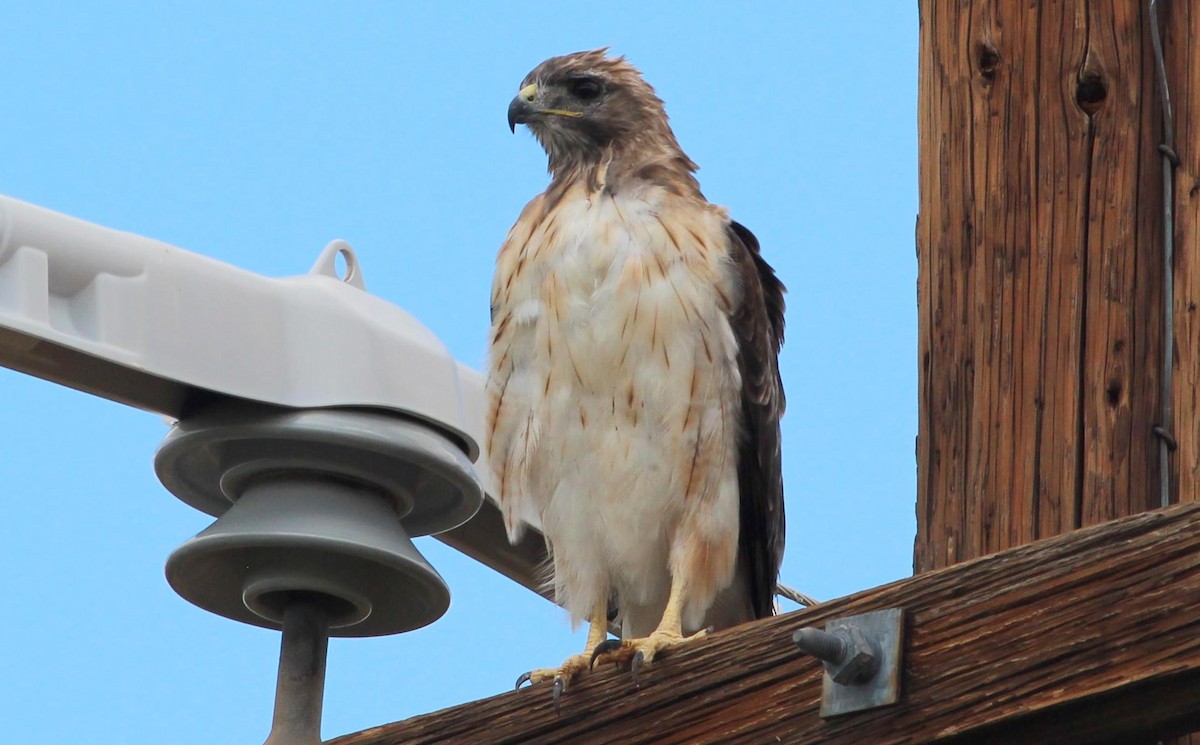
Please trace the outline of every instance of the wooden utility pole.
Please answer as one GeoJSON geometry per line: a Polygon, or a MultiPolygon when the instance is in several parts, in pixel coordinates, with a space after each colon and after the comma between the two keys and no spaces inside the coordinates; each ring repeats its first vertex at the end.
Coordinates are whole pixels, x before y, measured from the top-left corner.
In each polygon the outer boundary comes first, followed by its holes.
{"type": "MultiPolygon", "coordinates": [[[[919,132],[921,158],[918,230],[920,355],[917,571],[925,571],[1058,533],[1159,506],[1158,445],[1152,428],[1159,422],[1163,319],[1161,119],[1147,7],[1127,0],[1048,2],[925,0],[921,5],[919,132]]],[[[1180,485],[1185,495],[1193,493],[1199,439],[1182,433],[1197,426],[1195,383],[1200,367],[1191,321],[1199,248],[1192,228],[1196,207],[1187,185],[1192,174],[1181,173],[1176,317],[1181,317],[1176,364],[1175,418],[1182,447],[1172,457],[1189,475],[1180,485]]],[[[1198,75],[1182,48],[1192,46],[1186,2],[1164,14],[1178,122],[1177,149],[1186,154],[1196,131],[1186,113],[1191,92],[1183,69],[1198,75]]]]}
{"type": "Polygon", "coordinates": [[[1200,45],[1200,8],[1193,2],[1173,0],[1164,19],[1166,62],[1173,100],[1176,147],[1180,160],[1175,181],[1175,297],[1176,341],[1173,401],[1176,410],[1174,432],[1179,442],[1173,469],[1178,478],[1177,496],[1180,501],[1200,501],[1200,161],[1200,45]]]}
{"type": "MultiPolygon", "coordinates": [[[[920,152],[920,211],[917,228],[920,376],[916,572],[924,572],[1074,529],[1151,509],[1160,505],[1159,443],[1153,429],[1161,422],[1164,349],[1162,105],[1147,2],[1124,0],[985,1],[921,0],[919,124],[920,152]]],[[[1172,501],[1193,501],[1200,495],[1200,175],[1200,10],[1187,0],[1160,0],[1166,75],[1174,105],[1175,147],[1181,161],[1174,177],[1174,281],[1173,435],[1179,446],[1169,457],[1172,501]]]]}

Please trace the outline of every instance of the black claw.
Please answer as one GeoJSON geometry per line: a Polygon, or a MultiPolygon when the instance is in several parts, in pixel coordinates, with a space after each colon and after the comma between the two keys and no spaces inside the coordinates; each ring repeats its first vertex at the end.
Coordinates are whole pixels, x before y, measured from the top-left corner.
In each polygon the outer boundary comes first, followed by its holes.
{"type": "Polygon", "coordinates": [[[532,673],[530,672],[526,672],[518,677],[515,685],[514,690],[519,690],[524,683],[531,681],[532,673]]]}
{"type": "Polygon", "coordinates": [[[618,639],[612,639],[610,638],[603,641],[596,646],[593,651],[589,661],[589,669],[593,669],[594,663],[599,656],[606,653],[614,651],[620,648],[623,643],[618,639]]]}
{"type": "Polygon", "coordinates": [[[554,680],[552,691],[552,698],[555,711],[557,715],[561,716],[560,701],[562,693],[565,688],[563,677],[556,676],[554,680]]]}
{"type": "Polygon", "coordinates": [[[645,659],[642,651],[636,652],[631,661],[631,672],[635,688],[640,688],[639,677],[638,678],[639,671],[643,664],[645,659]]]}

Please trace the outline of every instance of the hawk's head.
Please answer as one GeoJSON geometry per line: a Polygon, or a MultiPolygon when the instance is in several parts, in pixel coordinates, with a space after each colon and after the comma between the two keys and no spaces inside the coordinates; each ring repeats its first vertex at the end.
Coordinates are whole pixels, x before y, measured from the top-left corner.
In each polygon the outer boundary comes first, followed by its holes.
{"type": "Polygon", "coordinates": [[[514,132],[516,124],[526,124],[547,152],[551,171],[557,173],[598,162],[606,158],[658,159],[664,157],[685,160],[689,171],[696,168],[682,153],[669,126],[663,104],[638,70],[622,57],[610,57],[601,49],[550,58],[539,65],[526,76],[508,109],[508,121],[514,132]]]}

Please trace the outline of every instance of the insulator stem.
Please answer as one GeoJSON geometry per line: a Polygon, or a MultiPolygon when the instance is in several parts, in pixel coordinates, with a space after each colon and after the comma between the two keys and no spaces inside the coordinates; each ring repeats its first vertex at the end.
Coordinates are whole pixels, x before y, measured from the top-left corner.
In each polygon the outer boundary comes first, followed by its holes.
{"type": "Polygon", "coordinates": [[[281,647],[272,730],[264,745],[319,745],[329,633],[329,614],[319,595],[296,593],[284,609],[281,647]]]}

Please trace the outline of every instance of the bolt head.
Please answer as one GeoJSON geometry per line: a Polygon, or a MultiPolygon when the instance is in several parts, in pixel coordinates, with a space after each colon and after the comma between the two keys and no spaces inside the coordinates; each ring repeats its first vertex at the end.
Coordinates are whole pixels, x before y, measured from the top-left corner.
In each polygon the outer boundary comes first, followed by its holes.
{"type": "Polygon", "coordinates": [[[842,663],[835,665],[827,665],[827,671],[833,681],[843,685],[850,685],[863,683],[871,679],[879,669],[880,661],[880,654],[873,643],[856,626],[837,630],[839,634],[847,637],[846,654],[842,663]]]}

